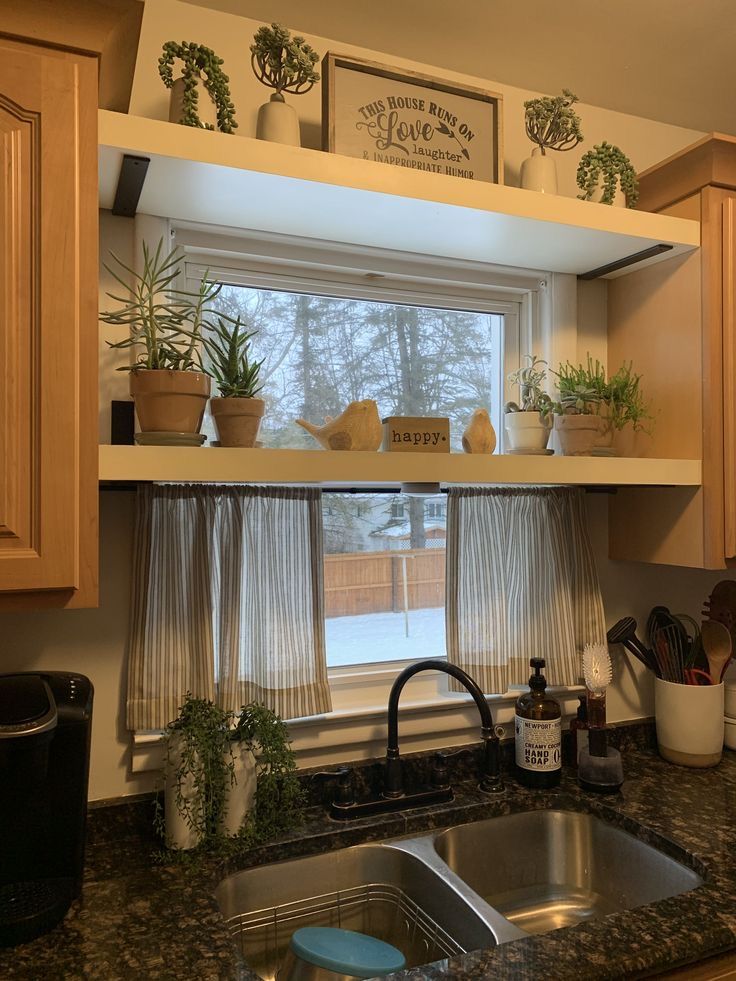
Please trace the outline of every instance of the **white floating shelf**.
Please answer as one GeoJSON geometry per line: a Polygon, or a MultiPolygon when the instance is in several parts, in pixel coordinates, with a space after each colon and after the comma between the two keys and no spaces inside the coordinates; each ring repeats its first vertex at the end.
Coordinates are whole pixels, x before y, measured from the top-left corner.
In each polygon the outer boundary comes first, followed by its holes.
{"type": "Polygon", "coordinates": [[[398,486],[403,482],[438,482],[442,484],[563,484],[593,486],[699,486],[701,482],[701,462],[697,460],[668,459],[493,455],[386,453],[310,450],[205,448],[100,445],[99,476],[101,481],[128,482],[145,481],[278,483],[383,486],[398,486]]]}
{"type": "MultiPolygon", "coordinates": [[[[100,207],[112,208],[124,154],[151,159],[138,207],[139,212],[172,219],[306,237],[313,239],[543,271],[584,274],[660,245],[673,247],[647,263],[691,251],[700,245],[700,227],[698,222],[602,205],[495,184],[406,169],[385,164],[198,129],[140,117],[99,110],[99,150],[100,207]]],[[[610,274],[618,275],[642,266],[638,264],[610,274]]]]}

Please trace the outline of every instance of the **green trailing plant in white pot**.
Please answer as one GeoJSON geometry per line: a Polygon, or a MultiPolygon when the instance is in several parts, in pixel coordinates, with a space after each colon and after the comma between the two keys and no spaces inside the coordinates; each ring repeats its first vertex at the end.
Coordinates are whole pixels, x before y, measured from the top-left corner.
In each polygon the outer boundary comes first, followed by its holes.
{"type": "Polygon", "coordinates": [[[314,67],[320,57],[302,36],[291,36],[289,31],[281,25],[274,23],[259,28],[250,47],[252,68],[258,80],[268,87],[274,89],[269,102],[259,108],[256,135],[258,139],[296,146],[301,146],[299,122],[295,109],[286,103],[284,93],[299,95],[308,92],[321,77],[314,67]]]}
{"type": "Polygon", "coordinates": [[[557,176],[555,162],[549,151],[559,152],[572,150],[582,141],[581,122],[573,107],[578,100],[576,95],[565,88],[561,96],[537,98],[524,102],[526,135],[534,145],[531,156],[522,162],[520,177],[521,188],[557,194],[557,176]]]}
{"type": "Polygon", "coordinates": [[[171,90],[169,121],[184,125],[232,134],[237,127],[234,108],[229,87],[229,78],[222,69],[223,62],[210,47],[193,42],[181,42],[169,41],[164,43],[158,66],[160,76],[166,87],[171,90]],[[204,107],[199,103],[198,83],[202,81],[206,95],[204,107]],[[181,61],[182,71],[180,78],[174,78],[174,66],[177,61],[181,61]]]}
{"type": "Polygon", "coordinates": [[[220,445],[224,447],[252,447],[256,445],[260,425],[265,409],[265,400],[257,397],[263,386],[260,382],[260,373],[263,362],[250,358],[251,341],[258,331],[249,331],[246,324],[238,317],[234,319],[217,316],[217,324],[208,324],[203,333],[202,342],[208,358],[207,370],[214,379],[221,397],[212,397],[210,404],[220,445]]]}
{"type": "Polygon", "coordinates": [[[299,822],[302,817],[302,795],[295,773],[296,767],[285,724],[274,712],[257,703],[244,706],[239,713],[224,710],[209,700],[194,697],[188,692],[176,718],[165,730],[164,805],[157,808],[155,823],[168,848],[185,851],[196,849],[209,852],[223,849],[230,839],[230,850],[250,847],[299,822]]]}
{"type": "Polygon", "coordinates": [[[142,271],[137,272],[111,253],[117,268],[104,266],[122,288],[123,294],[108,292],[107,296],[118,304],[117,309],[100,312],[100,319],[107,324],[126,327],[129,333],[122,340],[107,343],[113,349],[133,349],[136,361],[119,369],[130,372],[130,392],[134,399],[140,428],[143,433],[198,434],[210,390],[210,379],[199,367],[199,353],[203,324],[212,313],[211,305],[222,287],[204,279],[197,293],[179,289],[175,285],[181,271],[182,258],[177,248],[165,255],[161,239],[153,252],[143,242],[142,271]]]}
{"type": "Polygon", "coordinates": [[[545,454],[552,424],[552,400],[543,387],[547,377],[547,363],[533,355],[528,355],[524,366],[508,375],[508,381],[519,389],[519,402],[509,401],[504,405],[504,424],[510,446],[509,452],[521,454],[545,454]]]}
{"type": "Polygon", "coordinates": [[[577,197],[582,200],[592,201],[604,204],[634,208],[639,198],[638,178],[631,162],[621,149],[604,141],[583,154],[578,166],[576,180],[581,192],[577,197]]]}

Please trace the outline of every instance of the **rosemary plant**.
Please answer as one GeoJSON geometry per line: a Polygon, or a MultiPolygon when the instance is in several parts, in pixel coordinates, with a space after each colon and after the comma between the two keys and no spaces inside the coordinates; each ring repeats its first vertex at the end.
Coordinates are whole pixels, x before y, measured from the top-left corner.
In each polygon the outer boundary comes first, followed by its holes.
{"type": "Polygon", "coordinates": [[[318,55],[303,37],[296,36],[292,37],[289,31],[281,25],[274,23],[270,27],[265,25],[258,29],[254,37],[254,42],[250,47],[252,68],[257,78],[265,85],[275,90],[277,96],[282,97],[282,93],[303,94],[310,90],[320,76],[313,67],[320,60],[318,55]]]}
{"type": "Polygon", "coordinates": [[[551,97],[542,97],[525,102],[525,127],[528,138],[540,148],[542,155],[548,149],[560,151],[571,150],[583,140],[583,135],[580,129],[580,119],[572,107],[578,100],[577,96],[565,88],[561,96],[551,97]]]}
{"type": "Polygon", "coordinates": [[[119,309],[100,312],[100,318],[107,324],[128,326],[130,335],[117,342],[107,342],[111,348],[122,349],[132,348],[141,349],[134,364],[117,370],[160,369],[199,370],[198,351],[205,318],[211,314],[210,304],[220,292],[221,286],[204,279],[197,293],[178,289],[173,285],[180,274],[181,256],[177,249],[163,256],[163,238],[152,253],[143,242],[143,269],[139,274],[111,252],[112,257],[119,268],[131,278],[127,281],[112,266],[104,266],[125,291],[125,295],[105,294],[120,305],[119,309]]]}
{"type": "Polygon", "coordinates": [[[216,325],[208,324],[207,329],[202,336],[203,345],[209,357],[208,373],[212,375],[218,385],[221,397],[254,398],[262,389],[264,385],[259,385],[259,378],[263,360],[259,361],[250,360],[249,353],[252,339],[258,331],[247,331],[246,326],[239,317],[233,320],[218,315],[216,325]]]}
{"type": "Polygon", "coordinates": [[[634,431],[648,431],[646,424],[652,417],[640,386],[641,376],[634,373],[632,363],[624,363],[615,374],[607,378],[605,368],[598,359],[594,362],[588,353],[586,364],[574,366],[568,362],[554,373],[558,380],[561,408],[574,411],[602,413],[605,408],[610,425],[619,431],[631,422],[634,431]]]}
{"type": "Polygon", "coordinates": [[[201,80],[215,105],[217,116],[217,129],[224,133],[232,133],[237,126],[234,108],[229,87],[229,78],[222,70],[223,61],[211,48],[192,42],[180,42],[168,41],[163,46],[163,53],[158,62],[159,74],[167,88],[172,89],[174,84],[173,65],[178,58],[182,63],[182,77],[184,81],[182,124],[186,125],[213,130],[214,126],[202,122],[198,113],[198,97],[197,81],[201,80]]]}

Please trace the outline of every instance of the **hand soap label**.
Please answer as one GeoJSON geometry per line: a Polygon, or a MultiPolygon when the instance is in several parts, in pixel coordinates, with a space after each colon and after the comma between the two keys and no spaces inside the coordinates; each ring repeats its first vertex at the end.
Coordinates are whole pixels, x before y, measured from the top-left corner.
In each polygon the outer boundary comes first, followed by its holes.
{"type": "Polygon", "coordinates": [[[534,771],[553,771],[561,768],[561,718],[550,720],[535,720],[523,718],[517,714],[515,718],[515,757],[517,766],[523,769],[534,771]]]}

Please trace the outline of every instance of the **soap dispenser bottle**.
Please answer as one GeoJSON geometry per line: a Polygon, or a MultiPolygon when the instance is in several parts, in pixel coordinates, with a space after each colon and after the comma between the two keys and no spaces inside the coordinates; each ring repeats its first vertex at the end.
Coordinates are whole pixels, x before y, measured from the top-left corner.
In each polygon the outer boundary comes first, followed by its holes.
{"type": "Polygon", "coordinates": [[[534,671],[529,680],[530,691],[521,695],[516,701],[515,732],[515,755],[517,779],[524,785],[531,788],[549,788],[559,784],[561,776],[561,712],[559,704],[546,693],[546,680],[542,673],[545,663],[544,659],[534,658],[529,661],[534,671]]]}

